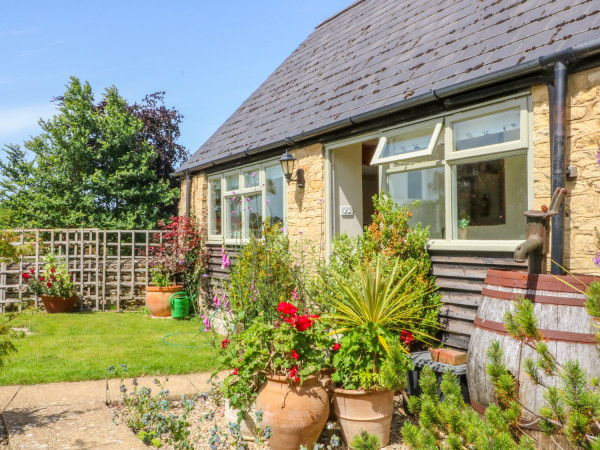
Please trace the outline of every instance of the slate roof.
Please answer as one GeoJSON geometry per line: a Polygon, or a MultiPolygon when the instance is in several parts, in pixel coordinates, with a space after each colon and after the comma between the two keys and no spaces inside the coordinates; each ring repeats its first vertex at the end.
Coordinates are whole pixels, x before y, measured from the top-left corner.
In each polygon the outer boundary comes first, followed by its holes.
{"type": "Polygon", "coordinates": [[[524,64],[537,58],[600,37],[600,1],[596,0],[359,0],[315,28],[313,32],[195,153],[179,170],[193,169],[209,162],[281,141],[286,138],[425,93],[520,64],[524,64]]]}

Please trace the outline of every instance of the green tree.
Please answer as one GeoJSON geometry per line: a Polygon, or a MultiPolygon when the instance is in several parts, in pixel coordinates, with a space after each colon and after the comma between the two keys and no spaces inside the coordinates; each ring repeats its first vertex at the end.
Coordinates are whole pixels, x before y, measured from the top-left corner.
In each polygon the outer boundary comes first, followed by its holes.
{"type": "Polygon", "coordinates": [[[173,203],[178,196],[178,189],[170,187],[168,181],[156,175],[157,152],[146,137],[143,121],[135,115],[114,86],[105,89],[102,100],[96,105],[90,85],[72,77],[64,95],[59,98],[58,114],[48,121],[39,120],[43,133],[25,142],[24,146],[33,156],[32,160],[27,159],[28,153],[16,145],[6,146],[7,160],[0,165],[4,177],[0,182],[0,208],[11,211],[11,227],[93,227],[113,229],[153,228],[161,217],[160,208],[173,203]]]}

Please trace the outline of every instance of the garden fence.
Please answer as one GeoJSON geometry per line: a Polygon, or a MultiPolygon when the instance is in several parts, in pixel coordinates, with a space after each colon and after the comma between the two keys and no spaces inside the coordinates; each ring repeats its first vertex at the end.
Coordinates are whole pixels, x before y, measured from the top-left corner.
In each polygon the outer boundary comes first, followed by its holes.
{"type": "Polygon", "coordinates": [[[51,251],[62,259],[72,274],[80,299],[79,309],[104,310],[114,308],[120,310],[125,306],[142,302],[150,279],[149,271],[150,259],[148,251],[155,243],[155,236],[160,244],[164,232],[160,230],[109,230],[87,229],[27,229],[9,231],[14,234],[14,245],[32,243],[32,249],[29,256],[21,256],[17,261],[0,263],[0,313],[15,309],[22,310],[24,300],[32,300],[38,306],[38,298],[27,293],[21,274],[32,269],[42,270],[45,262],[44,256],[51,251]]]}

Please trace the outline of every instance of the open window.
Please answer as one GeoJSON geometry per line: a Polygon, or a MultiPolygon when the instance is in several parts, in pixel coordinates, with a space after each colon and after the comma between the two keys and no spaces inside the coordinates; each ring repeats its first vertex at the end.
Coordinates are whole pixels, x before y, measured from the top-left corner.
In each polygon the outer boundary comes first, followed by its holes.
{"type": "Polygon", "coordinates": [[[371,161],[371,165],[380,165],[405,160],[426,157],[432,154],[439,136],[443,127],[443,118],[418,123],[400,128],[391,129],[383,132],[371,161]]]}

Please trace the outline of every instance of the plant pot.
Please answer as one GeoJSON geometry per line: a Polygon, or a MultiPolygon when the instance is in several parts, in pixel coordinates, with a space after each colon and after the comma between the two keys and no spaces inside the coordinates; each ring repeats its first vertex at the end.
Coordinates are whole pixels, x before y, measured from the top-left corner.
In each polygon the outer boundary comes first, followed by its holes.
{"type": "Polygon", "coordinates": [[[466,240],[467,238],[467,228],[458,228],[458,239],[462,240],[466,240]]]}
{"type": "Polygon", "coordinates": [[[329,412],[329,399],[327,393],[321,384],[317,376],[309,376],[302,385],[293,382],[288,384],[289,378],[284,376],[268,376],[265,384],[261,387],[256,400],[256,410],[263,410],[263,418],[260,426],[263,430],[268,424],[272,430],[272,435],[269,441],[270,448],[274,450],[296,450],[302,445],[312,449],[326,423],[329,412]]]}
{"type": "Polygon", "coordinates": [[[176,286],[163,287],[153,286],[148,286],[146,289],[146,305],[152,314],[153,316],[162,317],[171,317],[171,311],[170,298],[172,294],[183,291],[183,286],[178,285],[176,286]]]}
{"type": "Polygon", "coordinates": [[[328,420],[335,420],[336,418],[332,402],[333,402],[334,393],[332,387],[333,389],[333,382],[331,376],[336,370],[333,368],[328,368],[320,370],[319,379],[321,383],[326,390],[329,398],[330,410],[328,420]]]}
{"type": "Polygon", "coordinates": [[[363,430],[379,437],[383,447],[389,444],[391,424],[393,413],[393,403],[394,391],[372,391],[350,390],[334,388],[333,406],[345,441],[348,444],[363,430]]]}
{"type": "Polygon", "coordinates": [[[78,297],[74,296],[69,298],[63,297],[51,296],[45,295],[41,295],[41,299],[43,303],[47,313],[67,313],[72,311],[78,301],[78,297]]]}
{"type": "MultiPolygon", "coordinates": [[[[245,415],[243,420],[240,423],[240,432],[244,441],[255,441],[256,437],[256,407],[254,403],[245,415]]],[[[229,399],[225,399],[225,407],[224,416],[226,420],[226,423],[238,423],[238,415],[239,409],[232,408],[230,405],[229,399]]]]}

